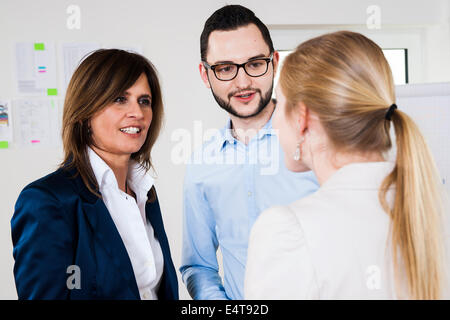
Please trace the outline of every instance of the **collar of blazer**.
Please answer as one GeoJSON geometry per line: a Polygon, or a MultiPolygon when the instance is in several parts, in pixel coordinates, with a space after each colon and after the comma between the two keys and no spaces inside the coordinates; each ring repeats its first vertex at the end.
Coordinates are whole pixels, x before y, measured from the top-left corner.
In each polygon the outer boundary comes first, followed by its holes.
{"type": "Polygon", "coordinates": [[[75,168],[68,169],[63,167],[66,175],[73,182],[74,188],[79,195],[83,200],[82,204],[83,212],[92,228],[94,235],[110,257],[116,267],[121,271],[120,273],[132,291],[136,295],[136,299],[140,299],[139,292],[135,278],[133,268],[124,244],[118,231],[102,199],[93,194],[86,186],[75,168]]]}
{"type": "Polygon", "coordinates": [[[78,171],[75,167],[70,167],[72,158],[68,158],[70,159],[63,165],[61,169],[60,169],[67,178],[73,182],[76,191],[82,198],[84,200],[90,203],[94,203],[99,199],[96,195],[89,191],[82,179],[81,176],[78,171]]]}
{"type": "MultiPolygon", "coordinates": [[[[82,205],[84,213],[90,224],[96,237],[110,256],[115,266],[121,270],[121,273],[129,287],[139,300],[140,297],[139,292],[130,260],[128,254],[118,231],[103,201],[88,189],[75,168],[69,169],[66,166],[64,174],[73,182],[74,190],[80,197],[83,201],[82,205]]],[[[164,297],[168,299],[178,299],[177,283],[176,272],[173,267],[173,262],[171,258],[168,240],[165,234],[158,198],[154,187],[148,192],[149,200],[152,194],[155,199],[146,203],[146,218],[152,225],[155,235],[160,243],[164,259],[164,272],[158,295],[160,298],[164,297]]]]}

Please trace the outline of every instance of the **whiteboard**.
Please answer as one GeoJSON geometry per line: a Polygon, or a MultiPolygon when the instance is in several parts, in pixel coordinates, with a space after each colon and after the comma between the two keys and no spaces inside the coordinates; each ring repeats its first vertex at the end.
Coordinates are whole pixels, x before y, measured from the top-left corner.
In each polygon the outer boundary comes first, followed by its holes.
{"type": "Polygon", "coordinates": [[[408,114],[417,124],[425,138],[432,152],[434,157],[443,182],[447,190],[450,190],[449,182],[450,176],[450,82],[448,83],[410,84],[396,86],[396,95],[397,99],[396,103],[399,109],[408,114]]]}

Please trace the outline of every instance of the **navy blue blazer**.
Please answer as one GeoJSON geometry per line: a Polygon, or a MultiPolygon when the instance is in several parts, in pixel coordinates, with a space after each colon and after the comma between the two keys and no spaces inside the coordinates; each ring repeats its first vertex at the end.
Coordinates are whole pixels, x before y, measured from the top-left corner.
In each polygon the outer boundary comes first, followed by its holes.
{"type": "MultiPolygon", "coordinates": [[[[74,179],[75,170],[60,169],[24,187],[16,203],[14,216],[11,221],[12,233],[15,281],[19,299],[141,299],[130,260],[122,239],[103,201],[89,191],[78,174],[74,179]],[[80,283],[80,289],[73,286],[80,283]]],[[[151,224],[162,249],[164,260],[164,269],[157,297],[162,300],[178,300],[178,283],[175,269],[172,261],[168,242],[164,228],[158,200],[146,204],[146,217],[151,224]]]]}

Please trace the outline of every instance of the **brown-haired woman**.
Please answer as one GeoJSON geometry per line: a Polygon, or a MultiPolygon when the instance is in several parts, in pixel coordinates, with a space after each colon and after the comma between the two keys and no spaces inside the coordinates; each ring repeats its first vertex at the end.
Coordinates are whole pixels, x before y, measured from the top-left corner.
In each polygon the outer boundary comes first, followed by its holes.
{"type": "Polygon", "coordinates": [[[139,55],[120,50],[111,49],[97,51],[88,56],[75,71],[67,90],[64,108],[62,131],[65,158],[59,169],[25,187],[18,198],[11,223],[15,262],[14,273],[19,299],[178,299],[178,284],[152,178],[148,173],[151,166],[151,150],[160,131],[163,113],[161,91],[155,68],[148,60],[139,55]]]}
{"type": "Polygon", "coordinates": [[[284,62],[277,91],[278,102],[274,120],[285,155],[286,166],[293,171],[313,170],[322,186],[316,193],[285,207],[273,208],[262,214],[252,230],[248,256],[245,287],[246,298],[329,299],[441,299],[446,289],[442,224],[442,185],[431,154],[423,137],[412,120],[395,105],[394,85],[391,71],[381,49],[372,41],[358,33],[342,31],[321,36],[301,44],[284,62]],[[384,156],[391,147],[390,130],[391,122],[394,126],[397,142],[397,154],[395,163],[386,161],[384,156]]]}

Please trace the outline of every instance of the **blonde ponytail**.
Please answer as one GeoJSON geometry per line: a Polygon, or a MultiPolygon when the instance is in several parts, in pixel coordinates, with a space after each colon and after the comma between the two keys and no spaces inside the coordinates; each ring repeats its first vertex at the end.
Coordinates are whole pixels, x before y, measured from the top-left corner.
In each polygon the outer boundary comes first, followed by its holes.
{"type": "Polygon", "coordinates": [[[391,230],[393,257],[398,289],[402,286],[399,279],[406,279],[410,299],[439,299],[441,295],[444,268],[443,263],[443,239],[441,238],[442,189],[439,175],[432,155],[423,136],[416,125],[409,116],[397,109],[392,116],[396,136],[397,148],[396,163],[393,172],[386,177],[380,189],[380,200],[383,207],[392,219],[391,230]],[[387,188],[392,185],[397,186],[393,208],[389,208],[386,199],[387,188]]]}

